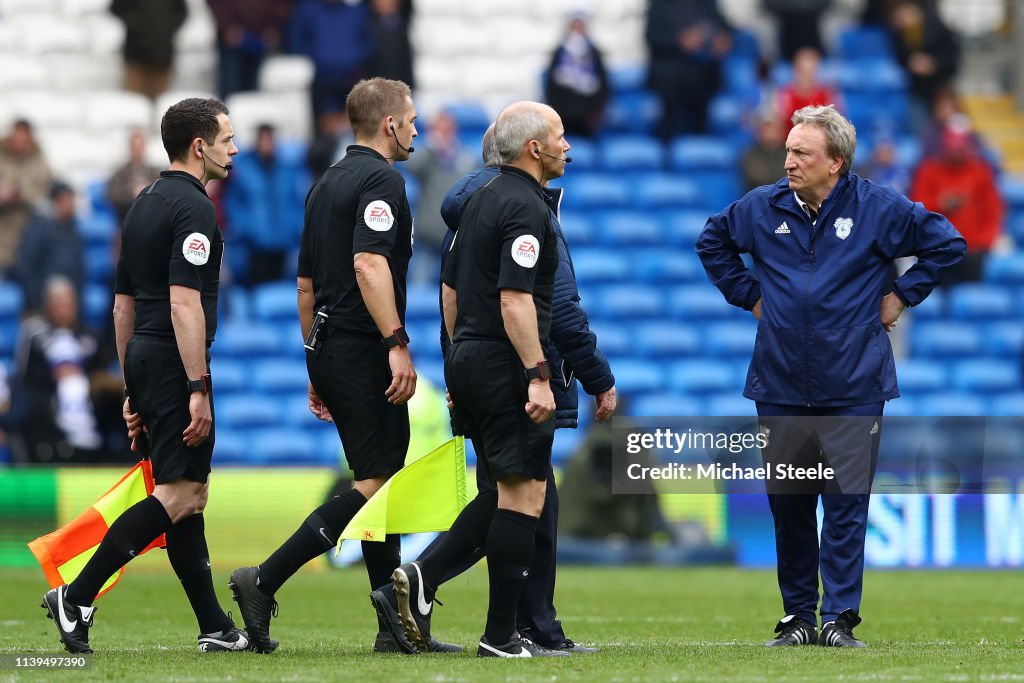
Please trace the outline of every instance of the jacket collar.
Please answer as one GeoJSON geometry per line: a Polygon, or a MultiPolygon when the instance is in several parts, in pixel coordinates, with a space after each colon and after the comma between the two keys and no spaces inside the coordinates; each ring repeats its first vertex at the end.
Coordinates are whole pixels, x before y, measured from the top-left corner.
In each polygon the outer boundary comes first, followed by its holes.
{"type": "Polygon", "coordinates": [[[160,172],[160,178],[179,178],[184,179],[192,183],[199,191],[208,196],[208,194],[205,188],[198,178],[191,174],[185,171],[171,170],[165,170],[160,172]]]}
{"type": "Polygon", "coordinates": [[[542,200],[543,198],[546,202],[546,196],[543,188],[532,175],[518,168],[510,166],[502,165],[499,173],[504,174],[512,175],[519,178],[530,185],[542,200]]]}
{"type": "MultiPolygon", "coordinates": [[[[794,191],[790,189],[788,179],[783,178],[774,185],[769,197],[769,202],[774,206],[784,209],[802,216],[806,215],[800,206],[794,191]]],[[[836,185],[822,203],[818,215],[819,222],[822,216],[831,211],[837,206],[842,203],[849,192],[856,176],[851,173],[840,178],[836,185]]]]}
{"type": "Polygon", "coordinates": [[[564,188],[557,188],[547,187],[542,189],[545,196],[545,202],[556,217],[560,217],[560,205],[564,195],[564,188]]]}

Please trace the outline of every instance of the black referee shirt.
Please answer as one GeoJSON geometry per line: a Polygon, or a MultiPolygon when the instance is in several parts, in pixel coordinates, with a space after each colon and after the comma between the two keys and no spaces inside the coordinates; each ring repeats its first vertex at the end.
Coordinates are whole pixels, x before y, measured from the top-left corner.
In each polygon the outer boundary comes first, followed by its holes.
{"type": "Polygon", "coordinates": [[[329,325],[346,332],[380,334],[364,302],[355,275],[353,258],[356,253],[368,252],[387,256],[392,275],[398,316],[404,325],[406,304],[406,276],[412,252],[413,230],[411,213],[402,176],[375,150],[359,145],[350,145],[343,159],[327,169],[311,190],[305,203],[305,219],[298,260],[298,277],[312,277],[316,310],[327,305],[329,325]]]}
{"type": "Polygon", "coordinates": [[[516,168],[502,166],[501,173],[475,192],[467,202],[443,274],[443,281],[457,291],[457,313],[454,335],[454,342],[476,339],[509,341],[500,309],[500,289],[510,289],[532,293],[537,313],[539,338],[543,348],[549,345],[554,277],[558,262],[556,240],[542,187],[532,176],[516,168]]]}
{"type": "Polygon", "coordinates": [[[200,291],[205,320],[207,345],[211,344],[216,333],[219,278],[224,246],[214,207],[203,186],[193,175],[182,171],[164,171],[156,181],[139,194],[125,217],[116,275],[115,293],[133,296],[135,300],[135,334],[174,338],[170,307],[170,285],[181,285],[200,291]]]}

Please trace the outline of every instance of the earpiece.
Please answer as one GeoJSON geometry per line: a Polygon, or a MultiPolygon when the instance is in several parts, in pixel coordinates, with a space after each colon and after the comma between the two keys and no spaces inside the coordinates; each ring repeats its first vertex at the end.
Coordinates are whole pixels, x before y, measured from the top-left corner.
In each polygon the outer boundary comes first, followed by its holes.
{"type": "Polygon", "coordinates": [[[390,129],[394,134],[396,131],[396,129],[394,123],[391,123],[390,125],[390,129]]]}

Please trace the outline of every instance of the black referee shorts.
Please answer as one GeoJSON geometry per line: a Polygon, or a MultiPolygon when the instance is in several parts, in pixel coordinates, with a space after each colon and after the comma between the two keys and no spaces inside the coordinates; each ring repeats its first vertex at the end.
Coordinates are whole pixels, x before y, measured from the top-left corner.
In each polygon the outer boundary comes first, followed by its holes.
{"type": "Polygon", "coordinates": [[[459,417],[463,419],[479,459],[492,481],[496,482],[511,476],[518,476],[546,480],[550,465],[555,426],[554,418],[538,425],[532,421],[525,411],[529,383],[523,372],[523,365],[512,345],[508,342],[471,340],[457,343],[450,346],[445,365],[446,383],[459,417]]]}
{"type": "Polygon", "coordinates": [[[388,402],[385,393],[392,381],[388,352],[378,335],[354,335],[332,331],[323,342],[319,352],[307,352],[307,365],[310,381],[335,421],[348,464],[356,480],[390,476],[403,467],[410,440],[408,405],[397,406],[388,402]]]}
{"type": "MultiPolygon", "coordinates": [[[[135,335],[128,341],[125,354],[125,381],[133,409],[140,415],[147,430],[155,482],[160,485],[180,478],[201,483],[208,482],[215,439],[215,419],[205,441],[195,448],[184,444],[182,434],[191,422],[189,407],[190,395],[187,386],[187,377],[175,340],[135,335]]],[[[214,405],[211,396],[211,412],[214,405]]]]}

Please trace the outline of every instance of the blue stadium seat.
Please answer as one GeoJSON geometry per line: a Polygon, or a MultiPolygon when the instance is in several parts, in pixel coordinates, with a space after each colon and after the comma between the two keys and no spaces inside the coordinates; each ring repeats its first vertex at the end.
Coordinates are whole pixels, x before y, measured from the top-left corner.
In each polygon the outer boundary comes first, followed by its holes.
{"type": "Polygon", "coordinates": [[[82,316],[87,324],[95,329],[104,328],[112,317],[113,295],[108,284],[104,283],[87,282],[82,295],[82,316]]]}
{"type": "Polygon", "coordinates": [[[251,371],[253,388],[259,391],[281,394],[292,394],[306,390],[308,382],[308,375],[305,362],[297,360],[283,359],[268,359],[253,363],[251,371]]]}
{"type": "Polygon", "coordinates": [[[1024,392],[1018,391],[990,396],[989,407],[990,415],[999,417],[1006,416],[1024,416],[1024,392]]]}
{"type": "Polygon", "coordinates": [[[985,326],[983,336],[986,353],[991,357],[1000,358],[1019,358],[1024,350],[1024,321],[1017,320],[1002,322],[998,322],[985,326]]]}
{"type": "Polygon", "coordinates": [[[728,392],[709,397],[705,405],[705,415],[714,416],[734,416],[747,417],[756,416],[756,407],[754,402],[745,398],[738,392],[728,392]]]}
{"type": "Polygon", "coordinates": [[[225,465],[253,465],[247,431],[242,429],[234,429],[220,421],[220,414],[218,413],[218,424],[215,437],[214,466],[219,467],[225,465]]]}
{"type": "Polygon", "coordinates": [[[1010,291],[1004,287],[992,284],[979,283],[956,285],[949,293],[949,310],[952,317],[967,320],[989,321],[995,319],[1004,319],[1014,317],[1016,304],[1010,291]]]}
{"type": "Polygon", "coordinates": [[[643,90],[645,88],[647,76],[647,70],[646,65],[634,65],[610,69],[608,74],[611,90],[617,94],[621,94],[630,93],[643,90]]]}
{"type": "MultiPolygon", "coordinates": [[[[885,404],[884,413],[885,417],[914,417],[922,414],[918,407],[918,397],[904,393],[901,397],[889,401],[885,404]]],[[[886,431],[883,430],[883,440],[886,439],[886,431]]],[[[902,387],[902,378],[900,378],[900,383],[902,387]]]]}
{"type": "Polygon", "coordinates": [[[556,465],[563,465],[571,458],[585,438],[585,434],[581,430],[575,429],[560,429],[556,433],[552,446],[552,463],[556,465]]]}
{"type": "Polygon", "coordinates": [[[1020,175],[1016,175],[1004,174],[1000,179],[1000,190],[1007,205],[1014,211],[1024,209],[1024,176],[1020,175]]]}
{"type": "Polygon", "coordinates": [[[953,392],[945,392],[925,395],[918,400],[919,414],[925,416],[983,416],[987,414],[987,402],[982,398],[974,394],[953,392]]]}
{"type": "Polygon", "coordinates": [[[297,321],[296,289],[294,282],[276,282],[262,285],[253,288],[251,296],[251,312],[256,319],[280,321],[278,320],[297,321]]]}
{"type": "Polygon", "coordinates": [[[942,391],[949,386],[949,379],[946,365],[944,363],[923,358],[911,358],[900,361],[897,365],[897,373],[898,383],[902,394],[918,395],[942,391]]]}
{"type": "Polygon", "coordinates": [[[480,136],[492,122],[492,118],[483,105],[475,101],[447,102],[442,110],[452,116],[461,132],[477,132],[480,136]]]}
{"type": "Polygon", "coordinates": [[[710,394],[730,392],[739,392],[742,383],[729,363],[704,359],[700,360],[681,361],[673,364],[670,373],[670,386],[672,390],[685,394],[710,394]]]}
{"type": "Polygon", "coordinates": [[[747,107],[742,98],[730,93],[720,93],[709,103],[709,121],[712,131],[716,134],[733,134],[742,126],[747,107]]]}
{"type": "Polygon", "coordinates": [[[693,136],[676,139],[671,145],[669,157],[671,168],[678,171],[687,172],[698,172],[706,170],[730,170],[734,175],[738,155],[731,142],[726,138],[711,136],[693,136]]]}
{"type": "Polygon", "coordinates": [[[665,389],[667,382],[667,374],[662,364],[650,361],[627,358],[610,358],[609,361],[615,375],[617,391],[629,398],[635,395],[647,393],[659,392],[665,389]]]}
{"type": "Polygon", "coordinates": [[[566,177],[564,182],[565,192],[563,206],[568,209],[622,208],[628,206],[632,199],[628,185],[624,181],[622,177],[609,174],[585,173],[566,177]]]}
{"type": "Polygon", "coordinates": [[[305,392],[283,395],[278,400],[280,405],[281,421],[290,427],[306,429],[322,424],[310,411],[308,401],[308,393],[305,392]]]}
{"type": "Polygon", "coordinates": [[[278,428],[280,429],[263,429],[252,432],[250,440],[252,459],[259,464],[268,465],[294,466],[327,465],[336,463],[336,459],[327,460],[321,447],[322,441],[313,436],[308,430],[290,429],[278,428]]]}
{"type": "Polygon", "coordinates": [[[671,242],[676,245],[688,250],[693,250],[696,244],[697,238],[704,228],[709,217],[709,212],[702,210],[681,210],[670,209],[662,211],[662,219],[666,226],[671,242]]]}
{"type": "Polygon", "coordinates": [[[655,94],[649,91],[643,90],[613,95],[605,111],[604,124],[606,131],[629,133],[642,132],[646,133],[652,131],[660,119],[661,113],[661,102],[655,94]]]}
{"type": "Polygon", "coordinates": [[[677,174],[657,173],[635,175],[631,179],[633,205],[642,211],[650,211],[663,208],[691,208],[703,206],[705,188],[694,178],[677,174]]]}
{"type": "MultiPolygon", "coordinates": [[[[216,354],[221,353],[231,356],[245,357],[258,356],[268,356],[284,353],[285,340],[280,327],[266,323],[232,320],[218,326],[215,344],[216,354]]],[[[295,327],[299,325],[296,320],[295,327]]]]}
{"type": "Polygon", "coordinates": [[[248,364],[242,361],[233,359],[218,348],[217,352],[212,354],[211,367],[211,376],[214,389],[215,401],[219,403],[221,395],[248,392],[253,388],[250,381],[248,364]]]}
{"type": "Polygon", "coordinates": [[[639,320],[663,318],[665,310],[665,303],[662,291],[657,287],[634,284],[624,284],[622,285],[609,285],[595,289],[592,298],[588,298],[589,311],[592,316],[619,320],[639,320]]]}
{"type": "Polygon", "coordinates": [[[606,137],[600,145],[600,156],[602,168],[607,171],[635,171],[660,170],[663,166],[663,148],[656,138],[639,135],[615,135],[606,137]]]}
{"type": "Polygon", "coordinates": [[[937,358],[951,357],[956,358],[967,358],[981,354],[983,347],[980,332],[977,327],[951,322],[922,322],[911,327],[910,349],[914,356],[937,358]]]}
{"type": "Polygon", "coordinates": [[[839,35],[839,55],[846,60],[855,60],[859,58],[873,57],[892,58],[892,45],[888,32],[883,28],[868,26],[857,27],[844,29],[839,35]]]}
{"type": "Polygon", "coordinates": [[[430,353],[435,353],[439,350],[440,336],[440,315],[436,309],[431,320],[423,319],[413,322],[409,322],[406,326],[411,342],[414,354],[423,349],[429,349],[430,353]]]}
{"type": "Polygon", "coordinates": [[[581,248],[572,250],[573,267],[578,281],[583,285],[595,285],[626,281],[632,278],[632,269],[628,255],[619,250],[615,250],[599,248],[581,248]]]}
{"type": "Polygon", "coordinates": [[[643,394],[630,401],[626,407],[630,415],[645,417],[683,417],[698,416],[702,414],[701,402],[696,399],[673,393],[643,394]]]}
{"type": "Polygon", "coordinates": [[[1015,361],[986,359],[975,359],[962,361],[954,364],[952,372],[952,387],[956,390],[976,394],[985,394],[1002,393],[1019,390],[1021,386],[1021,377],[1019,364],[1015,361]]]}
{"type": "Polygon", "coordinates": [[[417,321],[426,318],[433,319],[439,317],[438,300],[438,289],[436,285],[410,285],[407,291],[406,313],[407,319],[417,321]]]}
{"type": "Polygon", "coordinates": [[[91,212],[79,217],[78,224],[78,231],[86,245],[101,245],[106,247],[108,251],[108,259],[112,259],[112,243],[116,235],[118,227],[114,215],[108,212],[91,212]]]}
{"type": "Polygon", "coordinates": [[[659,358],[673,358],[698,355],[701,351],[700,336],[694,326],[671,322],[652,322],[638,325],[632,329],[634,347],[637,353],[646,357],[659,358]]]}
{"type": "Polygon", "coordinates": [[[606,211],[596,215],[598,224],[597,231],[602,244],[612,247],[644,247],[664,245],[668,242],[664,229],[657,215],[639,212],[635,211],[606,211]]]}
{"type": "Polygon", "coordinates": [[[859,93],[900,92],[906,90],[908,78],[904,70],[894,59],[883,57],[867,57],[850,61],[837,65],[836,72],[838,85],[844,92],[855,91],[859,93]]]}
{"type": "Polygon", "coordinates": [[[87,244],[84,249],[84,260],[86,281],[109,286],[115,265],[113,253],[110,244],[87,244]]]}
{"type": "MultiPolygon", "coordinates": [[[[590,326],[592,330],[596,335],[598,348],[607,356],[615,356],[620,357],[627,356],[633,353],[632,341],[627,327],[614,322],[597,320],[592,322],[590,326]]],[[[589,300],[583,300],[583,306],[588,307],[589,300]]],[[[612,368],[613,373],[617,374],[617,368],[612,368]]]]}
{"type": "Polygon", "coordinates": [[[865,136],[880,130],[901,133],[907,131],[909,106],[907,95],[902,92],[874,93],[865,93],[854,91],[844,91],[843,96],[847,116],[859,131],[864,131],[865,136]]]}
{"type": "Polygon", "coordinates": [[[704,321],[709,319],[735,317],[734,307],[727,303],[721,293],[710,284],[684,286],[673,288],[668,292],[668,307],[671,314],[675,317],[704,321]]]}
{"type": "Polygon", "coordinates": [[[599,166],[599,155],[597,143],[583,138],[573,137],[569,140],[571,147],[569,154],[572,160],[570,173],[575,173],[581,171],[588,171],[597,170],[599,166]]]}
{"type": "Polygon", "coordinates": [[[215,408],[218,425],[223,425],[231,429],[260,428],[268,428],[285,423],[282,401],[275,397],[271,398],[261,393],[254,391],[250,393],[236,394],[216,398],[215,408]]]}
{"type": "Polygon", "coordinates": [[[19,322],[16,320],[0,320],[0,358],[4,359],[3,363],[12,358],[17,345],[19,329],[19,322]]]}
{"type": "Polygon", "coordinates": [[[700,173],[702,190],[702,206],[710,213],[717,213],[741,197],[743,193],[739,176],[735,170],[717,171],[708,169],[700,173]]]}
{"type": "Polygon", "coordinates": [[[600,212],[591,213],[580,211],[561,211],[559,218],[559,223],[562,233],[572,252],[579,246],[588,246],[597,244],[599,237],[595,218],[600,212]]]}
{"type": "MultiPolygon", "coordinates": [[[[695,253],[691,250],[683,249],[650,249],[634,249],[631,254],[636,277],[644,282],[658,284],[679,284],[687,282],[700,282],[706,277],[703,267],[695,253]]],[[[661,228],[664,232],[664,222],[661,228]]]]}
{"type": "Polygon", "coordinates": [[[0,281],[0,320],[17,320],[21,313],[23,306],[24,299],[21,287],[15,283],[10,281],[0,281]]]}
{"type": "Polygon", "coordinates": [[[947,298],[945,290],[941,289],[934,289],[925,300],[918,304],[910,310],[915,321],[921,321],[943,319],[947,316],[947,298]]]}
{"type": "Polygon", "coordinates": [[[1024,244],[1024,209],[1019,208],[1014,210],[1009,211],[1006,220],[1006,231],[1014,240],[1015,244],[1024,244]]]}
{"type": "Polygon", "coordinates": [[[723,91],[743,96],[757,90],[758,86],[758,57],[738,56],[729,55],[721,63],[723,83],[723,91]]]}
{"type": "Polygon", "coordinates": [[[438,388],[443,388],[446,384],[444,376],[444,366],[443,362],[438,355],[432,353],[430,358],[420,358],[416,360],[415,367],[418,375],[425,377],[438,388]]]}
{"type": "Polygon", "coordinates": [[[247,291],[239,286],[225,286],[222,284],[219,295],[219,311],[221,316],[220,323],[221,324],[228,320],[237,321],[245,321],[249,316],[249,299],[247,291]]]}
{"type": "Polygon", "coordinates": [[[749,360],[752,354],[756,337],[756,322],[751,315],[748,321],[739,320],[735,321],[715,323],[702,326],[703,336],[702,352],[708,355],[726,358],[733,358],[749,360]]]}
{"type": "Polygon", "coordinates": [[[754,33],[741,29],[733,31],[733,43],[729,53],[730,56],[744,57],[755,60],[759,59],[760,55],[759,42],[757,37],[754,33]]]}
{"type": "Polygon", "coordinates": [[[991,254],[987,259],[984,270],[984,278],[987,282],[1017,285],[1024,284],[1024,252],[1018,251],[1002,254],[991,254]]]}

